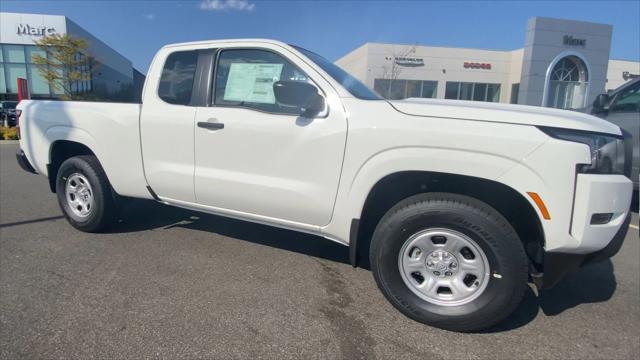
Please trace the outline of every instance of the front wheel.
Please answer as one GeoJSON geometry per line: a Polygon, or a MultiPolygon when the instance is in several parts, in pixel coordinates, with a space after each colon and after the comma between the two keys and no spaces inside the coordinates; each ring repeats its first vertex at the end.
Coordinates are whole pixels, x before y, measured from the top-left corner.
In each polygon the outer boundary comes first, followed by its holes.
{"type": "Polygon", "coordinates": [[[95,156],[84,155],[70,158],[61,164],[56,177],[56,192],[59,204],[65,216],[70,224],[81,231],[90,232],[99,232],[109,226],[114,220],[116,209],[115,197],[105,173],[95,156]]]}
{"type": "Polygon", "coordinates": [[[453,331],[477,331],[494,325],[510,314],[520,302],[527,287],[528,261],[522,245],[517,235],[505,218],[487,204],[466,196],[444,193],[427,193],[413,196],[402,201],[388,211],[377,226],[372,239],[370,251],[370,261],[374,277],[381,291],[394,306],[410,318],[426,324],[453,331]]]}

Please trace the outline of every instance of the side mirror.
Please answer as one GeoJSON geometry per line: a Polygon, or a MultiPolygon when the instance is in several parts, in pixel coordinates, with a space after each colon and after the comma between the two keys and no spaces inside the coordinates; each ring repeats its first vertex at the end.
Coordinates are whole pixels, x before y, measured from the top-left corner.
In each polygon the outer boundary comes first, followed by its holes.
{"type": "Polygon", "coordinates": [[[610,100],[608,94],[601,94],[596,97],[596,98],[593,103],[593,112],[596,113],[600,113],[605,111],[608,110],[608,105],[610,100]]]}
{"type": "Polygon", "coordinates": [[[318,93],[318,89],[313,85],[305,82],[297,81],[279,81],[274,83],[273,88],[276,101],[279,105],[290,107],[298,107],[303,109],[301,116],[308,117],[313,117],[322,111],[325,105],[323,97],[318,93]]]}

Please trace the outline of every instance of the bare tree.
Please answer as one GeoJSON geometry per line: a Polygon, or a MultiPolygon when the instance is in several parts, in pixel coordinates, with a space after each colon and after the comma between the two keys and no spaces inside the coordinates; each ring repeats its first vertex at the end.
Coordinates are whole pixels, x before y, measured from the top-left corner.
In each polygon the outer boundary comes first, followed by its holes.
{"type": "Polygon", "coordinates": [[[388,97],[391,88],[394,81],[398,79],[403,69],[403,65],[399,64],[399,60],[405,59],[411,55],[411,54],[415,54],[416,48],[415,44],[412,46],[408,46],[394,51],[390,54],[384,57],[388,64],[382,66],[382,79],[389,80],[389,85],[387,89],[387,95],[383,97],[388,97]]]}

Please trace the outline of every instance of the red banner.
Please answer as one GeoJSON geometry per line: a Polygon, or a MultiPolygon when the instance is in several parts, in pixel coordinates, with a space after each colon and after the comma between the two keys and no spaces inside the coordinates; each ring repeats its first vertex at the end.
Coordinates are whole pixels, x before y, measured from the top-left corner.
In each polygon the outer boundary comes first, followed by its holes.
{"type": "Polygon", "coordinates": [[[29,92],[27,80],[23,78],[17,78],[18,95],[18,99],[19,101],[23,100],[27,100],[30,99],[30,92],[29,92]]]}

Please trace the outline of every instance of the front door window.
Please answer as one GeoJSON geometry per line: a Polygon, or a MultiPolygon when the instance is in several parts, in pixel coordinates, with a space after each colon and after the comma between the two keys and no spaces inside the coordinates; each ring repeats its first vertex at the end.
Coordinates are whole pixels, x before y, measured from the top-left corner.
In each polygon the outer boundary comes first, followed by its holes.
{"type": "Polygon", "coordinates": [[[307,75],[289,61],[276,53],[270,51],[255,49],[234,49],[232,50],[224,50],[220,55],[216,72],[215,83],[214,104],[218,106],[239,107],[257,110],[271,113],[297,115],[301,114],[301,108],[281,105],[276,102],[273,87],[274,83],[281,80],[306,82],[310,81],[307,75]]]}

